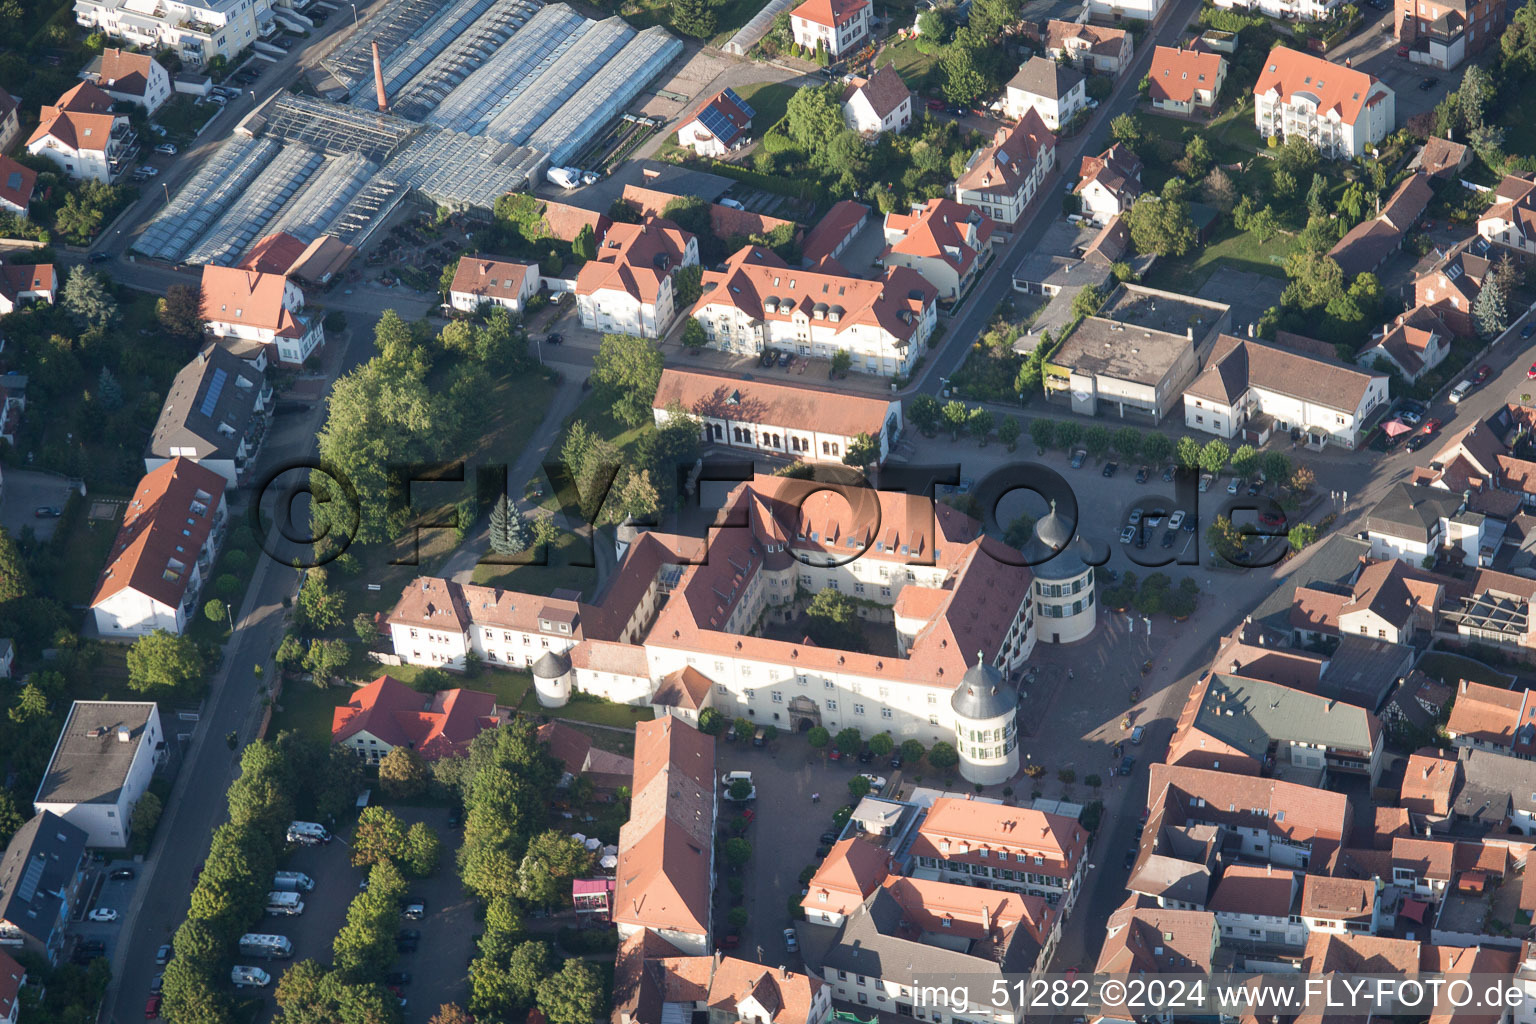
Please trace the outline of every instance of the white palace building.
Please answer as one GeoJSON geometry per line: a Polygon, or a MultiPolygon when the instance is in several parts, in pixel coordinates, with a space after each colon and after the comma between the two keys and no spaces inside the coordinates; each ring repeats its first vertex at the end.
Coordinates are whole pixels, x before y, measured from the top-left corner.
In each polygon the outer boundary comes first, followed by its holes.
{"type": "MultiPolygon", "coordinates": [[[[1019,554],[978,533],[978,523],[948,506],[906,494],[859,490],[852,493],[861,506],[813,481],[761,475],[736,487],[726,500],[725,528],[712,530],[708,541],[646,531],[621,544],[619,568],[594,604],[569,591],[540,596],[422,577],[408,585],[388,619],[395,654],[407,663],[461,669],[470,650],[486,664],[531,670],[543,706],[561,707],[575,690],[622,703],[645,705],[695,724],[703,708],[788,730],[856,728],[862,733],[956,744],[963,778],[988,785],[1018,773],[1015,678],[1037,642],[1036,573],[1019,564],[1019,554]],[[890,648],[878,654],[818,647],[792,625],[810,596],[827,587],[854,597],[861,617],[890,632],[890,648]]],[[[1075,599],[1091,594],[1091,572],[1073,559],[1072,579],[1089,579],[1075,599]]],[[[1091,603],[1086,608],[1084,636],[1092,627],[1091,603]]]]}

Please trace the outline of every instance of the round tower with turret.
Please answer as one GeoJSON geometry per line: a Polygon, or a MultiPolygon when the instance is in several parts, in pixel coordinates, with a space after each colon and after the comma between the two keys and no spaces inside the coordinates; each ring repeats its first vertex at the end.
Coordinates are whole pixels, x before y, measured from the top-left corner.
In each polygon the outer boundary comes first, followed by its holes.
{"type": "Polygon", "coordinates": [[[999,784],[1010,780],[1018,771],[1017,724],[1018,693],[997,668],[987,663],[979,651],[976,664],[967,670],[951,698],[960,774],[968,781],[985,785],[999,784]]]}
{"type": "Polygon", "coordinates": [[[537,699],[540,705],[547,708],[563,707],[569,700],[571,694],[573,671],[568,654],[548,651],[532,665],[533,682],[537,699]]]}
{"type": "Polygon", "coordinates": [[[1062,514],[1053,501],[1050,513],[1036,523],[1031,537],[1022,550],[1033,575],[1032,585],[1037,639],[1042,642],[1061,644],[1079,640],[1091,634],[1096,624],[1095,570],[1089,562],[1091,549],[1087,541],[1076,535],[1074,522],[1062,514]]]}

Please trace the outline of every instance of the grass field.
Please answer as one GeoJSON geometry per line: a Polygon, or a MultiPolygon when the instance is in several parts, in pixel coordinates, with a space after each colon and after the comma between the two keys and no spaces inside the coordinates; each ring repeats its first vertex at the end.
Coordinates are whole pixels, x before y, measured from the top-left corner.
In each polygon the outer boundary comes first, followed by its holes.
{"type": "Polygon", "coordinates": [[[1509,688],[1514,680],[1512,675],[1495,669],[1469,658],[1446,652],[1434,651],[1424,655],[1417,666],[1432,678],[1442,681],[1445,685],[1454,686],[1459,679],[1466,679],[1500,688],[1509,688]]]}
{"type": "Polygon", "coordinates": [[[1222,219],[1213,240],[1205,247],[1196,249],[1179,258],[1160,258],[1147,276],[1146,283],[1151,286],[1191,294],[1199,290],[1220,266],[1284,279],[1284,260],[1296,243],[1294,237],[1283,233],[1262,244],[1253,233],[1237,231],[1227,219],[1222,219]]]}
{"type": "Polygon", "coordinates": [[[796,86],[781,82],[763,82],[736,89],[737,94],[754,109],[753,123],[761,135],[784,117],[790,97],[796,92],[796,86]]]}
{"type": "Polygon", "coordinates": [[[920,92],[927,83],[930,72],[936,61],[936,56],[923,53],[917,48],[917,41],[914,37],[888,45],[881,55],[881,62],[893,64],[910,89],[920,92]]]}
{"type": "Polygon", "coordinates": [[[283,731],[292,731],[329,744],[334,709],[346,704],[352,693],[352,688],[331,686],[319,687],[311,683],[296,680],[284,683],[283,692],[274,711],[267,735],[271,739],[283,731]]]}
{"type": "Polygon", "coordinates": [[[595,579],[595,564],[578,564],[593,561],[593,554],[588,543],[576,534],[563,534],[545,557],[546,564],[532,564],[512,566],[484,563],[476,566],[473,573],[473,583],[534,594],[547,595],[561,588],[581,591],[587,599],[591,597],[595,579]]]}
{"type": "Polygon", "coordinates": [[[633,729],[636,722],[653,720],[655,714],[649,707],[625,705],[604,700],[577,695],[564,707],[552,710],[541,708],[534,695],[530,692],[524,701],[521,710],[530,714],[546,714],[552,717],[628,729],[633,729]]]}

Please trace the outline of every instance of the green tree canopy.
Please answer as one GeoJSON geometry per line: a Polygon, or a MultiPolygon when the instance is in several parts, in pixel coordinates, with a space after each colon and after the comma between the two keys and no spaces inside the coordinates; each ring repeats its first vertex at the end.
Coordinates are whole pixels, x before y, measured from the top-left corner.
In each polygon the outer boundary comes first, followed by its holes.
{"type": "Polygon", "coordinates": [[[594,361],[591,377],[596,394],[611,405],[616,418],[630,426],[638,426],[653,419],[652,402],[660,380],[663,358],[659,349],[652,340],[622,334],[604,335],[594,361]]]}
{"type": "Polygon", "coordinates": [[[204,663],[196,644],[188,637],[158,630],[137,640],[127,652],[128,686],[137,692],[169,697],[194,695],[203,682],[204,663]]]}

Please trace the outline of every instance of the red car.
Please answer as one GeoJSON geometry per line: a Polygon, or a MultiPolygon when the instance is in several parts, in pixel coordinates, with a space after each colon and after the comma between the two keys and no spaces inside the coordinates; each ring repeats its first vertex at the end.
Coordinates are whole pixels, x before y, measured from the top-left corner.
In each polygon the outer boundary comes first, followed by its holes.
{"type": "Polygon", "coordinates": [[[1442,421],[1432,418],[1424,422],[1420,433],[1427,434],[1432,434],[1439,430],[1443,425],[1442,421]]]}
{"type": "Polygon", "coordinates": [[[153,1020],[158,1018],[162,1000],[161,994],[152,994],[148,999],[145,1005],[144,1014],[146,1020],[153,1020]]]}
{"type": "Polygon", "coordinates": [[[946,105],[941,99],[929,99],[927,102],[927,109],[931,111],[942,111],[946,109],[946,105]]]}
{"type": "Polygon", "coordinates": [[[1410,52],[1408,47],[1402,46],[1397,49],[1397,56],[1400,58],[1405,58],[1409,57],[1410,52]]]}
{"type": "Polygon", "coordinates": [[[1491,367],[1485,364],[1476,369],[1472,379],[1474,383],[1480,385],[1486,382],[1492,374],[1491,367]]]}
{"type": "Polygon", "coordinates": [[[836,762],[841,761],[841,755],[839,750],[833,747],[829,752],[829,760],[836,762]]]}
{"type": "Polygon", "coordinates": [[[1285,518],[1282,513],[1273,511],[1266,511],[1260,514],[1260,520],[1262,524],[1268,527],[1283,527],[1285,524],[1285,518]]]}
{"type": "Polygon", "coordinates": [[[1536,363],[1533,363],[1531,367],[1528,369],[1527,374],[1528,379],[1536,379],[1536,363]]]}

